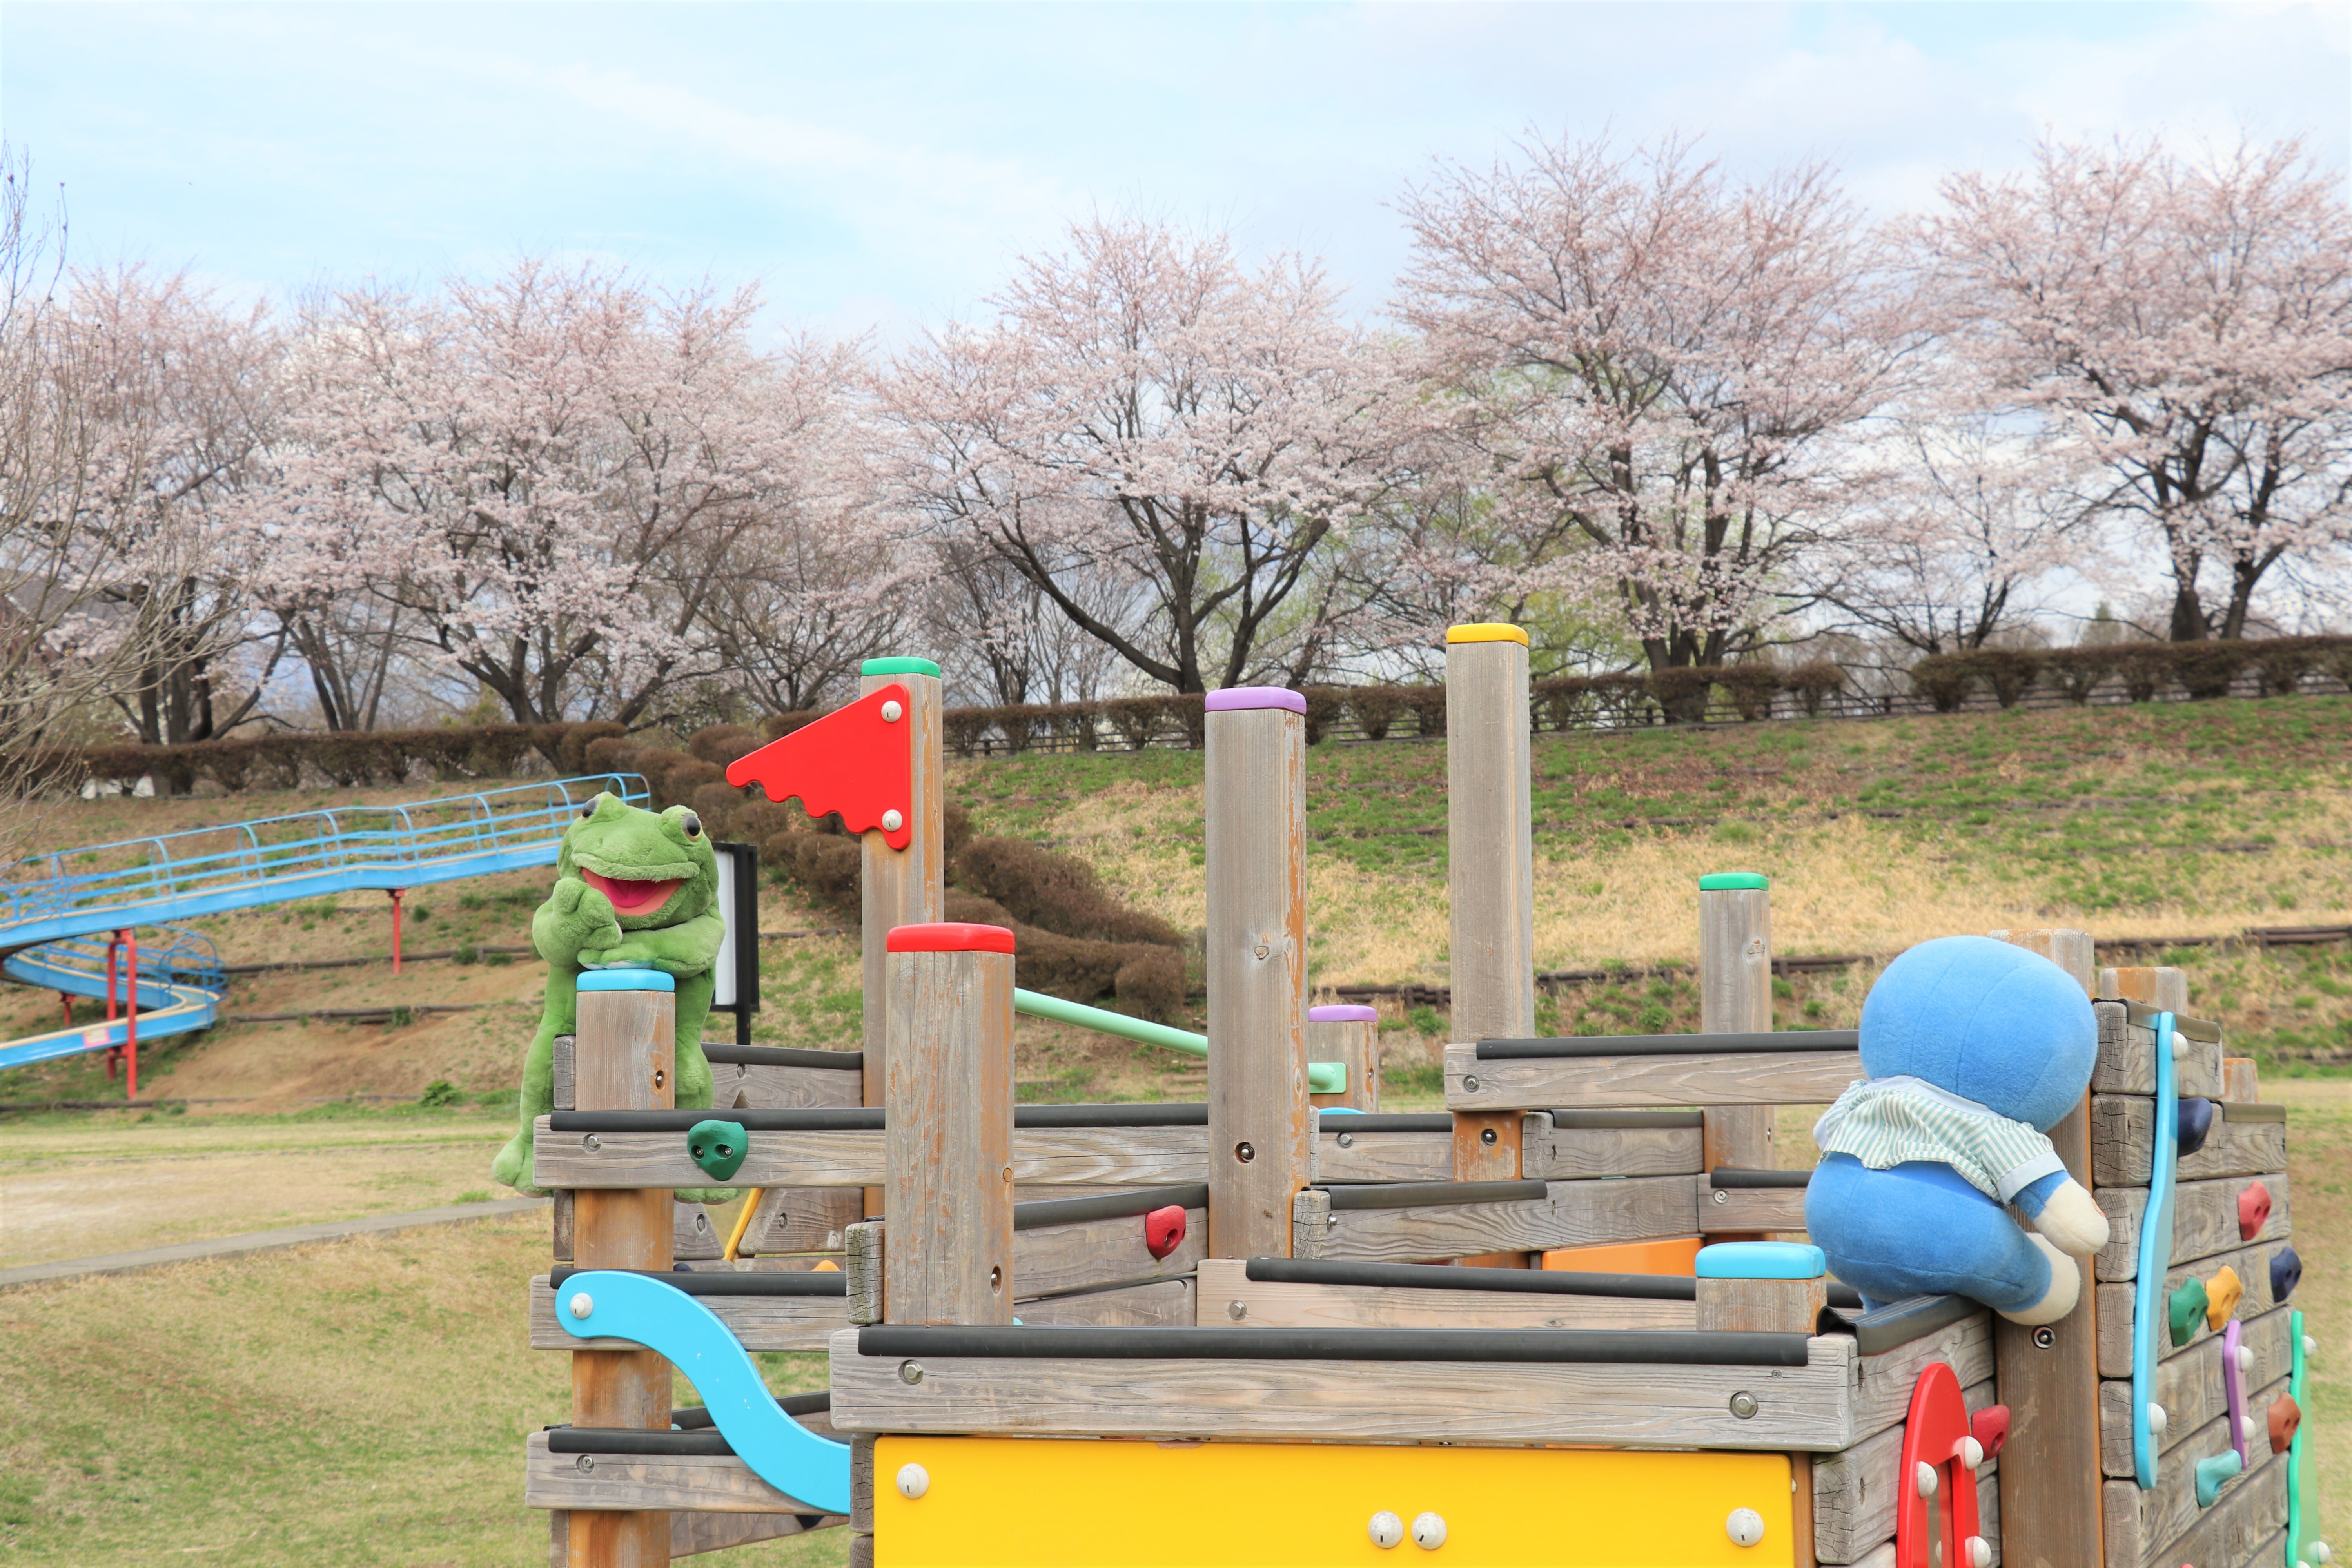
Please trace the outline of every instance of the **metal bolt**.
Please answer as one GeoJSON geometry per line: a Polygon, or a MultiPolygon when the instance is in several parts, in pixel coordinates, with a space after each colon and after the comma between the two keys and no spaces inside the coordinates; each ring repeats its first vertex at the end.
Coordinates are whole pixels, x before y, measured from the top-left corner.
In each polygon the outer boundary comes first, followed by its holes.
{"type": "Polygon", "coordinates": [[[665,1085],[667,1079],[666,1069],[657,1067],[653,1070],[652,1080],[653,1087],[658,1090],[665,1085]]]}
{"type": "Polygon", "coordinates": [[[1252,1162],[1255,1157],[1255,1149],[1251,1143],[1245,1141],[1236,1144],[1234,1152],[1237,1160],[1244,1163],[1252,1162]]]}
{"type": "Polygon", "coordinates": [[[1001,1290],[1002,1287],[1003,1271],[1001,1266],[997,1266],[991,1268],[989,1279],[991,1290],[1001,1290]]]}
{"type": "Polygon", "coordinates": [[[923,1380],[924,1371],[919,1362],[909,1360],[902,1362],[898,1373],[903,1383],[910,1385],[919,1384],[923,1380]]]}
{"type": "Polygon", "coordinates": [[[583,1136],[582,1140],[582,1146],[584,1151],[593,1152],[601,1148],[600,1139],[594,1133],[590,1133],[583,1136]]]}
{"type": "Polygon", "coordinates": [[[1728,1200],[1728,1192],[1722,1189],[1715,1189],[1711,1195],[1711,1202],[1718,1205],[1727,1204],[1728,1200]]]}
{"type": "Polygon", "coordinates": [[[2053,1329],[2046,1326],[2035,1328],[2032,1337],[2032,1342],[2037,1348],[2046,1350],[2054,1347],[2056,1336],[2053,1329]]]}
{"type": "Polygon", "coordinates": [[[1482,1145],[1492,1146],[1497,1142],[1498,1135],[1496,1130],[1490,1128],[1481,1129],[1480,1139],[1482,1145]]]}
{"type": "Polygon", "coordinates": [[[1337,1140],[1338,1146],[1343,1149],[1353,1148],[1353,1137],[1351,1133],[1342,1132],[1338,1135],[1337,1140]]]}
{"type": "Polygon", "coordinates": [[[1465,1090],[1475,1092],[1480,1088],[1480,1080],[1474,1075],[1465,1075],[1463,1083],[1465,1090]]]}
{"type": "Polygon", "coordinates": [[[1229,1302],[1227,1310],[1229,1317],[1233,1320],[1238,1321],[1245,1320],[1248,1314],[1248,1308],[1246,1302],[1237,1300],[1229,1302]]]}
{"type": "Polygon", "coordinates": [[[1744,1548],[1755,1546],[1762,1542],[1765,1532],[1765,1523],[1759,1512],[1750,1508],[1741,1507],[1732,1510],[1726,1520],[1727,1535],[1735,1545],[1744,1548]]]}
{"type": "Polygon", "coordinates": [[[918,1500],[926,1495],[929,1485],[928,1471],[921,1464],[910,1462],[902,1466],[896,1474],[896,1486],[901,1495],[910,1500],[918,1500]]]}
{"type": "Polygon", "coordinates": [[[575,1468],[582,1473],[593,1472],[595,1467],[593,1455],[582,1454],[575,1458],[575,1468]]]}
{"type": "Polygon", "coordinates": [[[592,1314],[593,1308],[593,1298],[587,1292],[576,1292],[570,1298],[567,1306],[572,1316],[576,1320],[585,1320],[592,1314]]]}
{"type": "Polygon", "coordinates": [[[903,717],[904,710],[900,703],[894,700],[886,701],[880,709],[881,715],[886,722],[895,723],[903,717]]]}
{"type": "Polygon", "coordinates": [[[895,809],[888,809],[883,814],[881,821],[885,831],[898,831],[904,825],[905,819],[903,814],[895,809]]]}
{"type": "Polygon", "coordinates": [[[1737,1419],[1746,1420],[1754,1417],[1759,1408],[1758,1401],[1750,1392],[1743,1390],[1735,1393],[1728,1401],[1728,1409],[1737,1419]]]}

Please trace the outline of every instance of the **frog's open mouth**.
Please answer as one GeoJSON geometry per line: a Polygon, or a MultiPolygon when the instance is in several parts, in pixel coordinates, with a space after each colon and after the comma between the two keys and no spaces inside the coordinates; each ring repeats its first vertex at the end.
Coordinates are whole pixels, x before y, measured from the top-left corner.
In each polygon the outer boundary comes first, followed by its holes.
{"type": "Polygon", "coordinates": [[[648,912],[664,905],[682,883],[685,879],[626,879],[609,877],[583,866],[582,875],[591,887],[603,893],[619,915],[634,915],[648,912]]]}

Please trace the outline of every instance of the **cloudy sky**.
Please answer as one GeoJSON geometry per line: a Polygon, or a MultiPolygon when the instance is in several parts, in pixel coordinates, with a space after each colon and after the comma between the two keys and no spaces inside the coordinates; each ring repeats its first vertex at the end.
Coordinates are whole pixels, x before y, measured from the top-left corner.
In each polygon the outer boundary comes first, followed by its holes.
{"type": "Polygon", "coordinates": [[[1405,252],[1391,198],[1441,160],[1488,163],[1527,132],[1640,140],[1680,130],[1736,167],[1827,158],[1871,209],[1889,214],[1929,202],[1941,171],[2016,166],[2038,136],[2163,135],[2186,150],[2297,134],[2331,167],[2352,164],[2352,5],[2297,4],[819,5],[124,5],[8,3],[0,6],[0,133],[68,199],[75,258],[186,264],[231,291],[277,294],[363,275],[417,279],[497,268],[522,251],[608,258],[666,279],[758,279],[777,325],[897,335],[975,308],[1021,252],[1054,247],[1067,222],[1101,210],[1229,228],[1250,254],[1294,247],[1324,257],[1359,310],[1375,310],[1405,252]]]}

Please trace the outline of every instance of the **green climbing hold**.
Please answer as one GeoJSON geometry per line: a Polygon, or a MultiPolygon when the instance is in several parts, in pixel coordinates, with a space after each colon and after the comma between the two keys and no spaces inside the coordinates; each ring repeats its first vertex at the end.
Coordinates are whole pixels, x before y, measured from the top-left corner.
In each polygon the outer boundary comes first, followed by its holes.
{"type": "Polygon", "coordinates": [[[873,676],[913,674],[938,677],[941,674],[940,667],[933,660],[914,657],[887,657],[863,660],[860,672],[864,676],[873,676]]]}
{"type": "Polygon", "coordinates": [[[688,1150],[695,1164],[716,1181],[724,1182],[734,1176],[748,1154],[748,1131],[738,1122],[714,1119],[697,1122],[688,1132],[688,1150]]]}
{"type": "Polygon", "coordinates": [[[1699,890],[1764,890],[1769,888],[1769,878],[1762,874],[1748,872],[1703,874],[1699,879],[1699,890]]]}
{"type": "Polygon", "coordinates": [[[2187,1346],[2207,1316],[2210,1304],[2208,1290],[2203,1281],[2191,1278],[2168,1297],[2168,1312],[2171,1342],[2175,1347],[2187,1346]]]}

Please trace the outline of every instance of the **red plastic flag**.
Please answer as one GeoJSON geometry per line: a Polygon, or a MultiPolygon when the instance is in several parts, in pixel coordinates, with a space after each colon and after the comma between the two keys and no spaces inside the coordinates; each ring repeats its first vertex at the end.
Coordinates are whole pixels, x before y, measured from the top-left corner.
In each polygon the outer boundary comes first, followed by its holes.
{"type": "Polygon", "coordinates": [[[726,768],[727,782],[737,788],[758,783],[772,800],[781,803],[796,796],[812,817],[838,813],[851,835],[878,829],[892,849],[905,850],[911,841],[911,700],[907,688],[893,682],[739,759],[726,768]]]}

